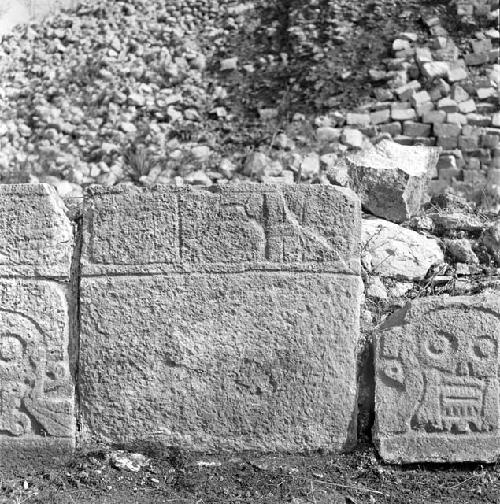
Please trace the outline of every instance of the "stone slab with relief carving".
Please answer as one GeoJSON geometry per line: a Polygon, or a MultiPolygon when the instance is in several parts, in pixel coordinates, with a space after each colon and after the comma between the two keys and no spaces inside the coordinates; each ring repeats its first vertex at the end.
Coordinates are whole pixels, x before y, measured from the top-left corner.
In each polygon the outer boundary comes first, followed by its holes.
{"type": "Polygon", "coordinates": [[[356,343],[359,331],[360,279],[360,204],[353,192],[328,186],[241,184],[206,191],[160,186],[151,189],[121,187],[88,189],[84,206],[81,294],[80,409],[83,441],[136,442],[143,440],[195,449],[252,449],[261,451],[318,449],[339,450],[351,447],[356,441],[356,343]]]}
{"type": "Polygon", "coordinates": [[[482,461],[493,462],[500,454],[499,409],[499,377],[500,300],[498,294],[484,294],[473,296],[451,297],[432,297],[413,301],[390,317],[379,329],[376,336],[376,419],[373,438],[384,461],[395,463],[482,461]]]}

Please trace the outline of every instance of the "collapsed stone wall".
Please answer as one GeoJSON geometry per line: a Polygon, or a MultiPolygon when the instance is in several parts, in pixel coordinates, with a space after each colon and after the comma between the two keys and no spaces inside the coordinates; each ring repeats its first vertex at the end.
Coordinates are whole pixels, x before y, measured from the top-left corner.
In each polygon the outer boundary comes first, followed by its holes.
{"type": "MultiPolygon", "coordinates": [[[[193,449],[256,450],[268,451],[345,450],[357,443],[357,407],[372,409],[374,383],[376,416],[374,439],[383,458],[390,462],[492,460],[500,453],[498,361],[500,326],[500,307],[494,291],[464,296],[429,296],[409,302],[406,292],[420,280],[427,284],[429,270],[443,262],[443,253],[435,240],[381,219],[361,219],[360,202],[352,190],[325,185],[236,184],[209,191],[176,186],[96,188],[87,190],[82,213],[69,214],[50,185],[1,185],[0,296],[0,439],[2,471],[35,455],[49,459],[89,443],[157,443],[193,449]],[[362,273],[367,299],[397,297],[402,308],[372,332],[375,336],[375,346],[360,333],[360,323],[366,328],[368,306],[362,302],[362,273]],[[375,370],[361,355],[367,345],[375,351],[375,370]],[[390,295],[387,280],[398,278],[390,295]]],[[[440,212],[441,222],[454,215],[440,212]]]]}

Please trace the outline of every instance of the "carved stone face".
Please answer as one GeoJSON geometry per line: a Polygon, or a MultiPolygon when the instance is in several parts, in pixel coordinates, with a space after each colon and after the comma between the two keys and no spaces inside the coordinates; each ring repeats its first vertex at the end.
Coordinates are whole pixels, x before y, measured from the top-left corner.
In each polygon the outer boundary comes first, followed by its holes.
{"type": "MultiPolygon", "coordinates": [[[[481,321],[475,320],[471,317],[469,323],[457,325],[452,323],[453,310],[449,310],[445,317],[450,319],[449,327],[453,327],[453,332],[445,330],[447,326],[433,327],[432,321],[420,337],[418,347],[419,353],[418,358],[423,367],[431,367],[452,375],[480,378],[496,377],[498,371],[499,351],[499,332],[483,332],[481,321]]],[[[482,316],[487,319],[491,317],[493,325],[498,325],[497,318],[491,315],[482,316]]],[[[464,319],[464,313],[456,315],[464,319]]],[[[443,319],[443,313],[439,318],[443,319]]]]}

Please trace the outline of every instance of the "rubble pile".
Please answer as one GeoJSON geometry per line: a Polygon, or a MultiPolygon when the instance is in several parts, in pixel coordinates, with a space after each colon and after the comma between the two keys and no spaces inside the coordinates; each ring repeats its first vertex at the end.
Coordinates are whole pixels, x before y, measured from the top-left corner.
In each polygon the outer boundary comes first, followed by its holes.
{"type": "MultiPolygon", "coordinates": [[[[73,12],[65,12],[3,38],[0,48],[0,182],[24,181],[53,183],[62,195],[81,196],[82,187],[94,183],[110,186],[120,182],[143,185],[178,183],[208,185],[248,179],[265,182],[341,183],[342,175],[336,168],[348,152],[361,150],[388,138],[403,145],[440,146],[439,166],[429,189],[436,194],[448,187],[491,209],[499,202],[500,168],[500,126],[497,0],[475,2],[471,8],[459,2],[447,6],[475,35],[463,42],[444,28],[439,16],[423,10],[421,28],[398,32],[390,48],[385,47],[387,36],[367,42],[367,54],[372,43],[392,57],[370,62],[371,67],[344,67],[346,50],[359,65],[360,52],[354,44],[387,17],[390,2],[375,1],[360,8],[346,0],[310,1],[239,2],[235,0],[113,1],[87,0],[73,12]],[[358,109],[343,105],[351,87],[355,93],[364,87],[371,99],[360,98],[358,109]]],[[[410,23],[420,6],[410,0],[398,14],[403,23],[410,23]]],[[[442,12],[438,6],[430,12],[442,12]]]]}

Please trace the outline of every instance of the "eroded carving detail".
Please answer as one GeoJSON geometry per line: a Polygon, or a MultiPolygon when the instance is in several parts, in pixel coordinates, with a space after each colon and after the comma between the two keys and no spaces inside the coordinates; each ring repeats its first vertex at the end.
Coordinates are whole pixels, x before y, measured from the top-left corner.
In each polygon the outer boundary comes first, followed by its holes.
{"type": "Polygon", "coordinates": [[[379,417],[384,418],[381,428],[389,426],[394,433],[413,431],[465,434],[472,432],[491,432],[499,429],[498,399],[499,393],[498,367],[499,359],[499,333],[500,325],[498,317],[490,313],[478,311],[464,314],[457,309],[446,309],[427,314],[426,324],[406,331],[399,327],[393,328],[386,334],[381,336],[378,367],[379,385],[379,396],[397,407],[397,413],[384,413],[379,410],[379,417]],[[485,328],[492,332],[481,333],[485,328]],[[461,324],[455,322],[461,319],[461,324]]]}
{"type": "MultiPolygon", "coordinates": [[[[47,295],[50,290],[34,285],[17,288],[11,283],[3,286],[2,297],[5,301],[4,306],[21,299],[25,302],[15,310],[0,308],[0,435],[14,437],[41,435],[46,436],[71,437],[73,433],[73,387],[69,369],[64,320],[55,305],[51,306],[51,301],[57,303],[56,299],[50,300],[39,297],[41,293],[47,295]],[[40,322],[23,313],[22,305],[27,303],[28,299],[33,303],[47,303],[40,312],[40,322]],[[8,302],[6,294],[10,292],[14,295],[8,302]],[[51,322],[48,317],[53,317],[51,322]]],[[[28,306],[25,310],[31,310],[35,306],[28,306]]]]}

